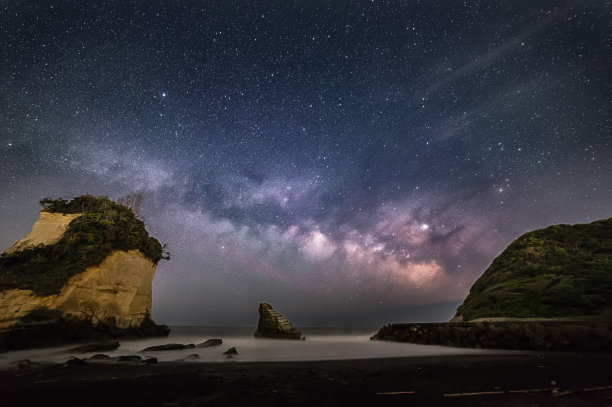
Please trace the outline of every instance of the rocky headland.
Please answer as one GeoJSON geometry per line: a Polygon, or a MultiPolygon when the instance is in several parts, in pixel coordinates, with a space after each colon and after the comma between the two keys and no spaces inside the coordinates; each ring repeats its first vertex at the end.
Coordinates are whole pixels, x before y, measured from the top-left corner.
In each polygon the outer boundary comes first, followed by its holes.
{"type": "Polygon", "coordinates": [[[43,208],[40,217],[26,237],[20,240],[0,255],[0,345],[0,351],[130,335],[143,336],[168,335],[168,327],[155,324],[151,317],[152,293],[151,286],[157,262],[165,257],[162,245],[148,234],[143,224],[129,208],[103,197],[85,195],[69,201],[45,199],[41,201],[43,208]]]}
{"type": "Polygon", "coordinates": [[[380,329],[373,339],[467,347],[517,349],[598,350],[612,350],[612,218],[587,224],[571,225],[557,225],[527,233],[509,245],[474,284],[465,300],[450,323],[408,324],[390,324],[380,329]]]}
{"type": "Polygon", "coordinates": [[[268,303],[260,303],[258,311],[259,311],[259,320],[257,329],[253,336],[258,337],[263,337],[285,339],[301,339],[302,337],[301,332],[285,317],[272,308],[268,303]]]}

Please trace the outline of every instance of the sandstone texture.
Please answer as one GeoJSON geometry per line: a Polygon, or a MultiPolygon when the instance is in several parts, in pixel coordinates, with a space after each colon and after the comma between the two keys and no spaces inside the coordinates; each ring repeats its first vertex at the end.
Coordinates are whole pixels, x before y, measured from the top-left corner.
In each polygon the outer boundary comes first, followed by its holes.
{"type": "Polygon", "coordinates": [[[262,337],[286,339],[301,339],[301,332],[285,317],[276,311],[268,303],[260,303],[259,308],[259,320],[257,330],[254,334],[255,337],[262,337]]]}
{"type": "Polygon", "coordinates": [[[155,268],[152,262],[137,250],[127,252],[115,252],[99,265],[89,268],[84,272],[71,278],[58,295],[39,297],[30,290],[6,290],[0,293],[0,330],[19,324],[22,319],[36,310],[59,310],[65,317],[83,319],[95,324],[112,324],[122,329],[139,326],[150,316],[152,299],[151,286],[155,268]]]}
{"type": "Polygon", "coordinates": [[[71,221],[82,215],[80,214],[65,214],[59,213],[41,212],[39,218],[33,226],[31,231],[23,238],[14,243],[5,253],[11,253],[35,247],[39,245],[49,245],[55,243],[60,240],[71,221]]]}
{"type": "Polygon", "coordinates": [[[51,258],[49,270],[55,266],[53,271],[46,272],[38,258],[53,250],[45,250],[62,239],[71,222],[83,215],[54,213],[43,211],[27,236],[17,242],[0,257],[4,261],[0,265],[0,273],[4,272],[6,281],[0,294],[0,350],[6,350],[53,345],[68,342],[97,340],[128,335],[146,336],[168,335],[168,327],[156,325],[151,318],[152,296],[152,283],[156,268],[155,263],[140,250],[113,250],[97,264],[92,265],[73,275],[61,276],[51,258]],[[23,273],[10,278],[11,259],[16,258],[23,262],[21,253],[43,253],[36,255],[27,254],[37,262],[37,274],[27,277],[29,282],[41,281],[48,286],[54,284],[59,289],[42,291],[34,284],[32,290],[23,283],[11,284],[12,279],[20,279],[23,273]],[[57,275],[64,279],[57,282],[57,275]]]}

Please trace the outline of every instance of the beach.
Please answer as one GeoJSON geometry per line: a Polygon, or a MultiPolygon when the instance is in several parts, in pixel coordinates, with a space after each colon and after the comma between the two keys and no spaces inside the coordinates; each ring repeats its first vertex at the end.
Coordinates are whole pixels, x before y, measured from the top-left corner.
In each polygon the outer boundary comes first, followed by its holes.
{"type": "Polygon", "coordinates": [[[169,362],[148,365],[140,363],[113,364],[93,363],[71,366],[61,364],[0,371],[0,393],[5,406],[198,406],[339,405],[376,405],[531,406],[603,406],[612,404],[612,353],[532,353],[478,354],[321,361],[189,363],[169,362]]]}

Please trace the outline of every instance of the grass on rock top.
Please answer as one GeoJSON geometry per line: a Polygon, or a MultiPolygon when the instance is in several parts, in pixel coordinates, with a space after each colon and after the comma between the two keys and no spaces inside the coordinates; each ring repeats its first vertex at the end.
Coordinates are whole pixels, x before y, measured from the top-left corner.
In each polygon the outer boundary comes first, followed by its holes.
{"type": "Polygon", "coordinates": [[[468,321],[479,318],[506,317],[523,318],[541,318],[599,316],[609,315],[612,308],[612,218],[587,224],[569,225],[557,225],[527,233],[516,240],[498,257],[472,287],[469,295],[456,312],[468,321]]]}
{"type": "Polygon", "coordinates": [[[58,294],[62,287],[71,277],[84,271],[89,267],[99,264],[114,251],[121,250],[125,251],[137,249],[156,264],[162,259],[169,259],[169,255],[157,239],[149,236],[144,224],[129,207],[112,201],[107,197],[95,197],[91,195],[83,195],[70,200],[45,198],[40,201],[44,211],[67,214],[83,214],[71,222],[61,239],[53,245],[43,245],[12,253],[4,253],[0,255],[0,290],[12,288],[30,289],[39,295],[58,294]]]}

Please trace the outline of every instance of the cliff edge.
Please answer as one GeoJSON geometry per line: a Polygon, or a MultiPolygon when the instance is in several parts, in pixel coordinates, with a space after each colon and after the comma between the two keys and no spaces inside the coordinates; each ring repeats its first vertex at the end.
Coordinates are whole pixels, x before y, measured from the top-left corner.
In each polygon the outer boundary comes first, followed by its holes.
{"type": "Polygon", "coordinates": [[[157,262],[166,256],[160,243],[148,235],[143,224],[130,209],[106,198],[86,195],[69,201],[48,199],[40,201],[44,208],[39,219],[25,238],[20,240],[0,255],[0,349],[4,350],[53,345],[68,342],[131,335],[167,335],[169,331],[165,326],[156,325],[151,318],[152,292],[151,288],[157,262]]]}

